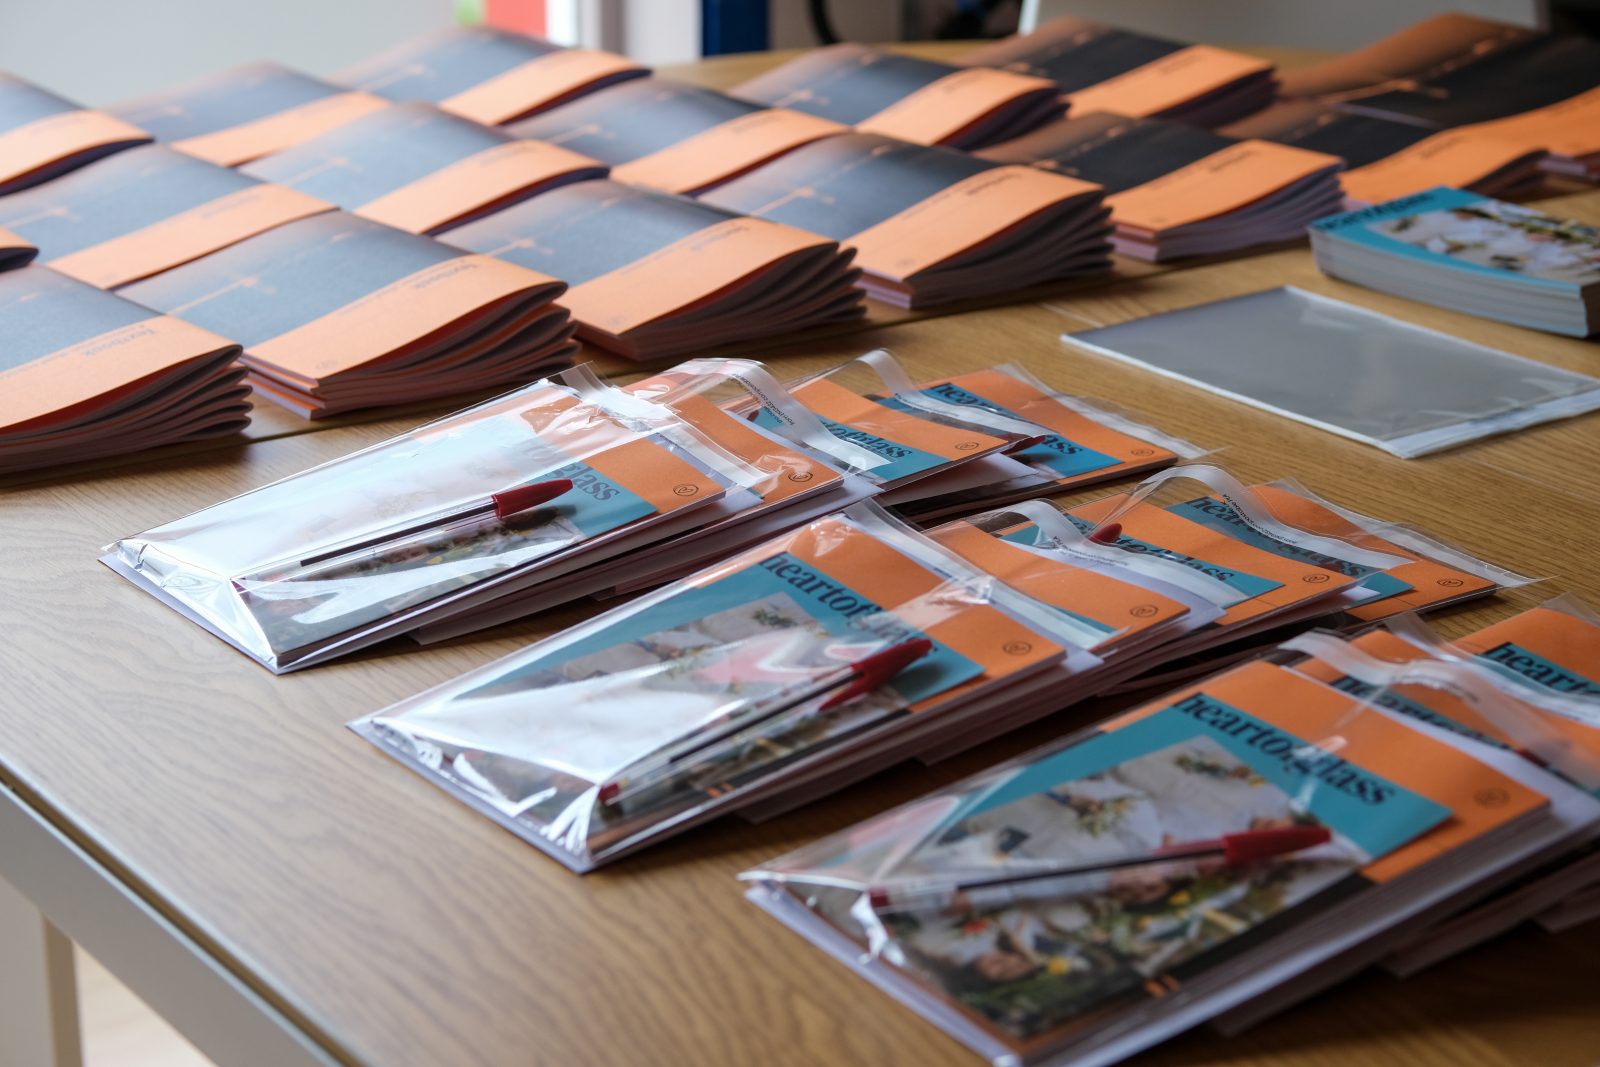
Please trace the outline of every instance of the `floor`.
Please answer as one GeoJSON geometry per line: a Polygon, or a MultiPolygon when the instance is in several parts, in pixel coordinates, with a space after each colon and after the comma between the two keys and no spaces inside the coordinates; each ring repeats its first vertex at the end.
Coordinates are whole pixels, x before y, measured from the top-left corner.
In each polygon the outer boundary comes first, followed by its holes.
{"type": "Polygon", "coordinates": [[[79,950],[76,960],[85,1067],[212,1067],[211,1062],[197,1051],[93,959],[79,950]]]}

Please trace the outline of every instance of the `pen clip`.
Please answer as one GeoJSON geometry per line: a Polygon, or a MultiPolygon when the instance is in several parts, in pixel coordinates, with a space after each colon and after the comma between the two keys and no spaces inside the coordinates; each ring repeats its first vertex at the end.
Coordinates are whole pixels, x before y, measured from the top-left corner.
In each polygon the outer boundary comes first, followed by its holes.
{"type": "Polygon", "coordinates": [[[884,686],[913,663],[927,655],[933,650],[933,642],[925,637],[899,643],[874,653],[852,664],[856,674],[855,678],[819,706],[819,711],[829,710],[884,686]]]}

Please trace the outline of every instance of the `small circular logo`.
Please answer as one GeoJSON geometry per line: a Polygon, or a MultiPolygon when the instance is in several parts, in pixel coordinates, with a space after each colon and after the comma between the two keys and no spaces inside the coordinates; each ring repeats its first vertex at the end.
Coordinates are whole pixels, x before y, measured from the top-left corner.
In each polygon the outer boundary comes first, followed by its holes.
{"type": "Polygon", "coordinates": [[[788,481],[804,483],[812,480],[814,476],[812,472],[808,471],[797,471],[788,474],[788,481]]]}
{"type": "Polygon", "coordinates": [[[1330,580],[1328,573],[1319,572],[1317,573],[1305,575],[1302,580],[1307,583],[1314,584],[1323,584],[1330,580]]]}
{"type": "Polygon", "coordinates": [[[1131,449],[1129,454],[1135,456],[1144,457],[1156,454],[1154,449],[1142,447],[1131,449]]]}
{"type": "Polygon", "coordinates": [[[1496,787],[1480,789],[1474,795],[1474,800],[1481,806],[1497,808],[1505,806],[1510,800],[1510,796],[1506,790],[1496,787]]]}
{"type": "Polygon", "coordinates": [[[1437,584],[1442,587],[1449,588],[1459,588],[1465,584],[1463,580],[1458,578],[1443,578],[1437,580],[1437,584]]]}
{"type": "Polygon", "coordinates": [[[695,485],[687,483],[682,483],[677,485],[673,489],[673,493],[678,496],[683,497],[688,497],[698,494],[699,487],[695,485]]]}
{"type": "Polygon", "coordinates": [[[974,450],[980,448],[980,443],[969,441],[959,443],[954,446],[957,450],[964,451],[974,450]]]}
{"type": "Polygon", "coordinates": [[[1033,646],[1029,642],[1021,641],[1014,641],[1006,643],[1003,647],[1003,651],[1011,655],[1018,656],[1025,655],[1032,651],[1033,646]]]}
{"type": "Polygon", "coordinates": [[[1148,618],[1154,616],[1159,613],[1159,609],[1156,605],[1150,604],[1141,604],[1130,609],[1130,613],[1133,617],[1140,618],[1148,618]]]}

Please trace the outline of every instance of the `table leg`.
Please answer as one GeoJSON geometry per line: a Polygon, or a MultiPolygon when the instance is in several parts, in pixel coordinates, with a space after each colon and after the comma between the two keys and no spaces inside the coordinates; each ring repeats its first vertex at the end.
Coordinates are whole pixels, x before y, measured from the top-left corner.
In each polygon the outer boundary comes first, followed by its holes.
{"type": "Polygon", "coordinates": [[[82,1067],[82,1057],[72,944],[61,932],[47,922],[29,900],[0,878],[0,1067],[82,1067]]]}

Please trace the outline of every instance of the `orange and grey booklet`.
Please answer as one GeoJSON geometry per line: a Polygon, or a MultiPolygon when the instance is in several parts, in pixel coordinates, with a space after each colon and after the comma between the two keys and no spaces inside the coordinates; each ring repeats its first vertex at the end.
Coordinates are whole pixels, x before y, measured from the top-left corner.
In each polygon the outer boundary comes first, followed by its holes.
{"type": "Polygon", "coordinates": [[[649,71],[623,56],[591,49],[568,49],[542,39],[483,26],[450,29],[419,38],[341,72],[334,79],[344,85],[400,102],[421,101],[486,125],[503,124],[552,107],[616,82],[646,75],[649,71]]]}
{"type": "Polygon", "coordinates": [[[384,99],[367,93],[350,91],[276,64],[263,62],[236,67],[155,94],[109,107],[108,114],[145,129],[156,138],[191,155],[224,166],[238,165],[309,139],[386,105],[384,99]]]}
{"type": "Polygon", "coordinates": [[[1218,254],[1254,246],[1303,239],[1306,225],[1341,208],[1342,198],[1336,174],[1344,164],[1338,157],[1263,140],[1242,140],[1175,122],[1079,111],[1017,139],[978,152],[980,158],[1007,163],[1029,163],[1103,186],[1116,230],[1113,242],[1119,253],[1156,261],[1191,255],[1218,254]]]}
{"type": "Polygon", "coordinates": [[[393,104],[308,141],[242,167],[244,173],[326,200],[352,213],[413,233],[434,234],[569,182],[604,177],[608,168],[598,161],[552,145],[518,139],[501,130],[452,115],[427,104],[393,104]]]}
{"type": "Polygon", "coordinates": [[[901,307],[916,307],[1008,291],[1110,270],[1110,222],[1100,186],[1027,166],[995,164],[949,149],[917,145],[874,134],[852,132],[810,143],[704,194],[701,199],[716,206],[818,233],[854,247],[868,294],[901,307]]]}
{"type": "Polygon", "coordinates": [[[7,270],[26,265],[34,260],[39,250],[19,235],[0,227],[0,271],[7,270]]]}
{"type": "Polygon", "coordinates": [[[456,395],[526,381],[570,362],[572,326],[565,311],[553,304],[564,283],[508,262],[480,256],[342,212],[329,212],[285,225],[123,289],[127,297],[232,338],[244,347],[243,361],[259,394],[306,417],[456,395]]]}
{"type": "Polygon", "coordinates": [[[162,145],[146,145],[121,152],[35,188],[0,198],[0,227],[8,227],[34,243],[50,268],[102,288],[115,288],[188,262],[288,222],[332,210],[333,205],[306,193],[263,182],[162,145]]]}
{"type": "MultiPolygon", "coordinates": [[[[1566,131],[1566,125],[1542,123],[1532,115],[1502,121],[1510,125],[1525,117],[1540,129],[1497,131],[1498,122],[1441,131],[1383,116],[1366,114],[1313,100],[1285,100],[1221,130],[1231,137],[1258,139],[1342,157],[1350,168],[1338,177],[1348,204],[1375,203],[1442,185],[1494,195],[1518,190],[1539,179],[1541,164],[1548,154],[1544,142],[1554,140],[1549,124],[1566,131]]],[[[1590,140],[1594,138],[1562,132],[1563,140],[1590,140]]]]}
{"type": "Polygon", "coordinates": [[[1277,86],[1271,62],[1207,45],[1180,43],[1069,16],[1051,20],[1029,34],[1015,36],[964,55],[963,64],[1004,69],[1050,79],[1059,85],[1074,113],[1106,111],[1137,117],[1167,118],[1202,126],[1218,126],[1269,104],[1277,86]]]}
{"type": "Polygon", "coordinates": [[[755,104],[710,89],[653,78],[631,80],[511,125],[510,133],[565,147],[609,164],[616,179],[673,193],[690,194],[702,191],[812,141],[849,129],[841,123],[804,112],[755,104]]]}
{"type": "Polygon", "coordinates": [[[1293,98],[1314,98],[1343,108],[1438,129],[1499,119],[1551,105],[1600,87],[1600,41],[1577,34],[1550,33],[1457,12],[1448,12],[1423,20],[1367,46],[1282,75],[1282,95],[1293,98]]]}
{"type": "Polygon", "coordinates": [[[26,188],[101,157],[153,139],[151,134],[109,114],[84,108],[13,75],[0,72],[0,195],[26,188]]]}
{"type": "Polygon", "coordinates": [[[248,390],[235,363],[239,346],[203,328],[160,313],[39,265],[0,273],[0,316],[6,324],[4,345],[0,345],[0,474],[125,453],[162,445],[236,433],[248,423],[248,390]]]}
{"type": "Polygon", "coordinates": [[[983,68],[964,68],[932,60],[896,54],[857,44],[839,44],[814,50],[731,89],[732,94],[759,103],[798,111],[912,143],[970,149],[1015,137],[1063,112],[1059,86],[1047,78],[983,68]]]}
{"type": "Polygon", "coordinates": [[[607,180],[569,184],[447,232],[443,241],[562,279],[570,285],[561,303],[572,312],[581,339],[635,359],[654,359],[732,341],[768,336],[858,318],[864,313],[850,251],[832,240],[791,226],[737,215],[701,202],[607,180]]]}

